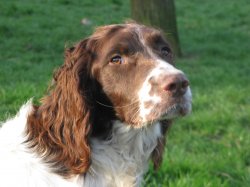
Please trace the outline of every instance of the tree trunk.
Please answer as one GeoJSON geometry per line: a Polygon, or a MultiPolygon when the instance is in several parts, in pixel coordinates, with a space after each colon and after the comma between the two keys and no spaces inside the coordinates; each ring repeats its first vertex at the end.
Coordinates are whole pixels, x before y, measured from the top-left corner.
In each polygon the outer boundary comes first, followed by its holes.
{"type": "Polygon", "coordinates": [[[175,8],[174,0],[129,0],[131,1],[131,5],[132,19],[133,19],[139,23],[154,27],[159,28],[164,32],[165,36],[170,43],[174,51],[177,56],[181,56],[181,50],[179,42],[177,27],[176,21],[175,8]]]}

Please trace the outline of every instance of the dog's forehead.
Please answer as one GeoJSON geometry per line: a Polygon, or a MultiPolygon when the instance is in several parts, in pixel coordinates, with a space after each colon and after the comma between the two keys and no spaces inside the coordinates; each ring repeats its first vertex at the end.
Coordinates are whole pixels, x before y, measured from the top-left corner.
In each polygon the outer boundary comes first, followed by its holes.
{"type": "Polygon", "coordinates": [[[138,43],[138,42],[142,42],[142,37],[144,41],[149,40],[147,41],[152,41],[155,39],[160,38],[164,38],[162,34],[159,30],[153,28],[133,23],[131,24],[123,24],[111,25],[100,27],[98,27],[92,36],[93,37],[99,39],[108,40],[114,44],[114,43],[125,42],[132,42],[134,41],[138,43]]]}
{"type": "Polygon", "coordinates": [[[118,30],[118,32],[114,33],[114,37],[117,37],[117,41],[122,41],[126,40],[131,41],[136,40],[134,41],[139,42],[145,45],[145,42],[151,42],[158,38],[163,38],[163,37],[160,31],[153,28],[148,27],[140,25],[127,25],[122,29],[118,30]]]}

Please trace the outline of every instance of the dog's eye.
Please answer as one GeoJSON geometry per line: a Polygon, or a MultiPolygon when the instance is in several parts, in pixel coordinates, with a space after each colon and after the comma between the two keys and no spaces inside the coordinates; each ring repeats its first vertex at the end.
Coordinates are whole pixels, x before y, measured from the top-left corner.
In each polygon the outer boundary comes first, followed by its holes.
{"type": "Polygon", "coordinates": [[[170,48],[165,46],[165,48],[164,46],[161,50],[162,55],[167,56],[169,55],[171,51],[170,48]]]}
{"type": "Polygon", "coordinates": [[[118,55],[115,55],[117,56],[112,57],[110,61],[110,63],[115,64],[122,64],[124,61],[122,57],[118,55]]]}

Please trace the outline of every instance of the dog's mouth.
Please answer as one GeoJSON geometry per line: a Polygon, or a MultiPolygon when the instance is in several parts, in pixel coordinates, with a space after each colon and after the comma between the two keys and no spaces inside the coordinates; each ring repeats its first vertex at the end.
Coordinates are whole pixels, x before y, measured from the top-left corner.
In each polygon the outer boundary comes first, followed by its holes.
{"type": "Polygon", "coordinates": [[[167,119],[173,119],[179,117],[185,116],[189,114],[190,112],[191,114],[191,103],[187,103],[181,104],[183,103],[178,103],[176,104],[175,104],[167,108],[165,112],[163,112],[162,116],[161,114],[160,120],[167,119]]]}
{"type": "Polygon", "coordinates": [[[151,124],[158,121],[167,120],[171,120],[176,118],[185,116],[191,113],[192,107],[191,100],[187,100],[185,101],[175,102],[172,104],[158,104],[153,107],[152,108],[149,114],[143,119],[145,120],[144,123],[147,124],[151,124]]]}

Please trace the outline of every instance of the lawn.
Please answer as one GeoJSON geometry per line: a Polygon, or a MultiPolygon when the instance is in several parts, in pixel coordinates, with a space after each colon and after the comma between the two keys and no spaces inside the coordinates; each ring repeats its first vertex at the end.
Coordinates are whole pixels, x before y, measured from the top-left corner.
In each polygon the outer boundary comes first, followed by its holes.
{"type": "MultiPolygon", "coordinates": [[[[233,187],[245,187],[250,186],[250,13],[250,6],[248,0],[240,0],[236,1],[228,0],[223,1],[211,0],[176,0],[177,16],[180,40],[184,57],[176,59],[178,67],[186,72],[191,82],[193,94],[193,113],[188,117],[176,121],[169,134],[163,165],[158,172],[150,171],[145,178],[144,186],[151,187],[233,187]]],[[[33,96],[37,101],[45,93],[54,69],[63,63],[63,52],[65,47],[69,46],[90,34],[95,26],[113,23],[120,23],[130,17],[129,0],[56,0],[52,1],[46,0],[8,0],[0,1],[0,117],[0,122],[13,115],[24,102],[33,96]],[[84,19],[90,20],[90,24],[85,25],[80,22],[84,19]]]]}

